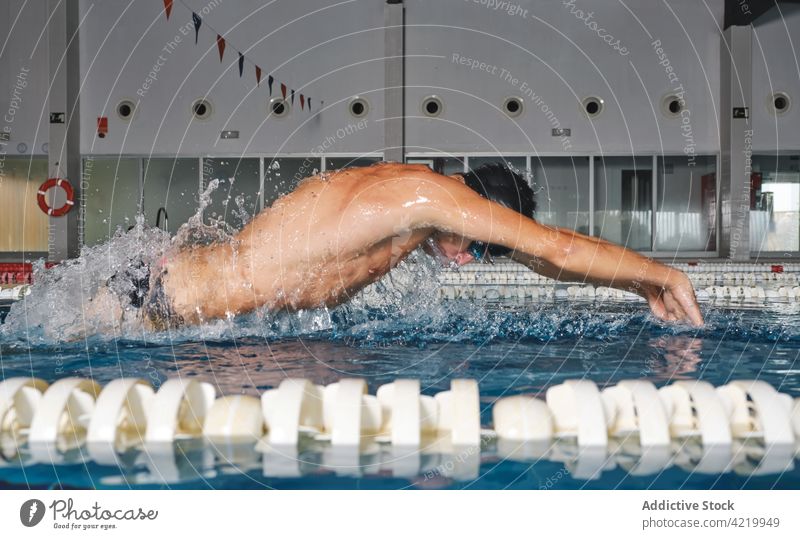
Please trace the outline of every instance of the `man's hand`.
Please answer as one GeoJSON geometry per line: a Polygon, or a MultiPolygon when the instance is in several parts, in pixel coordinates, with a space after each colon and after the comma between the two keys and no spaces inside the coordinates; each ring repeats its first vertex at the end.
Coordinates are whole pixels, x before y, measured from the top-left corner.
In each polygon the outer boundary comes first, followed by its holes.
{"type": "Polygon", "coordinates": [[[704,321],[697,302],[692,284],[684,272],[672,269],[665,280],[661,283],[657,282],[642,283],[637,292],[647,300],[651,310],[655,316],[662,320],[673,322],[683,321],[699,327],[703,325],[704,321]]]}

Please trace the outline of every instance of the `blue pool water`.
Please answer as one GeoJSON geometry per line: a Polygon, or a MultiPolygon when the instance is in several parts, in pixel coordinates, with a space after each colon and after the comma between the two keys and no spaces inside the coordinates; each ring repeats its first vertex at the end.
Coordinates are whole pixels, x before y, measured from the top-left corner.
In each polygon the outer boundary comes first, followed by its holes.
{"type": "MultiPolygon", "coordinates": [[[[303,377],[323,385],[347,376],[366,378],[371,392],[397,378],[419,378],[425,395],[447,390],[453,378],[473,378],[479,380],[484,426],[491,423],[491,405],[496,398],[516,394],[542,395],[547,388],[568,379],[587,378],[603,387],[625,379],[647,379],[660,386],[679,379],[704,379],[717,387],[733,379],[761,379],[793,397],[800,396],[800,310],[790,305],[737,310],[704,305],[707,325],[701,329],[658,323],[641,304],[558,303],[511,305],[451,302],[438,306],[401,312],[347,307],[321,314],[305,313],[229,325],[223,324],[187,333],[150,335],[139,338],[92,338],[67,345],[20,337],[0,337],[0,377],[35,376],[51,382],[66,376],[92,377],[101,384],[123,376],[142,377],[157,385],[170,376],[190,376],[214,383],[219,394],[259,394],[288,377],[303,377]]],[[[425,456],[417,473],[397,474],[376,455],[357,457],[353,466],[330,466],[323,447],[304,447],[298,456],[300,477],[281,477],[262,466],[262,456],[251,447],[219,447],[198,440],[178,443],[164,470],[153,459],[132,449],[115,464],[82,461],[80,448],[68,454],[73,464],[33,463],[22,447],[20,453],[4,444],[0,468],[0,488],[384,488],[490,488],[554,489],[799,488],[798,461],[789,458],[779,470],[756,476],[741,468],[722,474],[701,473],[677,462],[640,476],[616,457],[606,458],[599,472],[588,477],[574,465],[539,457],[522,462],[507,458],[490,442],[479,455],[425,456]],[[470,457],[478,463],[466,474],[453,472],[470,457]]]]}

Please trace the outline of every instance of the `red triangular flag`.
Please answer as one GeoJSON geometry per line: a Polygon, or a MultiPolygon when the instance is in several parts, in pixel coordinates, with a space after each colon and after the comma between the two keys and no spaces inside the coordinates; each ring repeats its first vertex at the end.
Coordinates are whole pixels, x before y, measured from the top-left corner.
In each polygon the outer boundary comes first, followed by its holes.
{"type": "Polygon", "coordinates": [[[173,0],[164,0],[164,7],[167,20],[169,20],[171,13],[173,5],[173,0]]]}
{"type": "Polygon", "coordinates": [[[219,35],[217,35],[217,43],[219,52],[220,60],[221,62],[223,59],[226,44],[224,38],[219,35]]]}
{"type": "Polygon", "coordinates": [[[301,110],[303,110],[304,109],[304,105],[305,99],[303,94],[300,94],[300,98],[301,110]]]}
{"type": "Polygon", "coordinates": [[[261,75],[262,77],[262,72],[260,67],[256,65],[255,68],[255,72],[257,81],[257,85],[260,85],[261,75]]]}
{"type": "Polygon", "coordinates": [[[285,101],[287,93],[287,88],[285,84],[283,83],[281,83],[281,88],[282,96],[285,101]]]}

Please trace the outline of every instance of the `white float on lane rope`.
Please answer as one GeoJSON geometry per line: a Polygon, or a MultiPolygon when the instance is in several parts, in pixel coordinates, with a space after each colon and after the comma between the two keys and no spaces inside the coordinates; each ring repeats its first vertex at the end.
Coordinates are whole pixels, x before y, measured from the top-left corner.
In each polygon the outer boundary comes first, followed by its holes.
{"type": "Polygon", "coordinates": [[[48,388],[47,382],[38,378],[22,377],[15,377],[0,381],[0,432],[17,430],[29,428],[43,394],[48,388]]]}
{"type": "Polygon", "coordinates": [[[198,436],[202,435],[202,429],[206,414],[213,404],[216,396],[216,390],[211,384],[193,379],[182,378],[180,379],[171,379],[165,382],[150,402],[145,440],[149,443],[173,442],[176,437],[198,436]]]}
{"type": "Polygon", "coordinates": [[[439,421],[438,432],[443,433],[449,433],[449,440],[453,447],[466,446],[480,446],[481,437],[480,432],[480,406],[478,386],[476,380],[460,379],[451,380],[451,387],[449,391],[441,392],[435,395],[435,399],[439,406],[439,421]]]}
{"type": "Polygon", "coordinates": [[[553,415],[556,436],[577,436],[578,446],[589,447],[606,447],[608,440],[608,429],[613,424],[615,411],[614,404],[609,398],[603,399],[595,383],[588,380],[568,380],[562,384],[549,388],[546,393],[546,402],[553,415]]]}
{"type": "Polygon", "coordinates": [[[70,377],[59,380],[51,385],[44,393],[33,416],[28,437],[30,443],[55,442],[60,434],[81,431],[87,427],[95,406],[95,400],[101,390],[101,386],[92,380],[70,377]]]}
{"type": "Polygon", "coordinates": [[[323,387],[315,385],[304,379],[289,378],[282,381],[278,388],[269,390],[262,394],[261,401],[262,411],[268,430],[269,441],[271,445],[290,446],[297,446],[300,431],[311,430],[318,432],[324,430],[323,409],[323,387]]]}
{"type": "Polygon", "coordinates": [[[128,431],[143,438],[147,425],[147,408],[155,394],[151,386],[142,379],[130,378],[121,378],[109,382],[101,392],[97,399],[95,409],[90,421],[87,436],[88,443],[101,442],[114,442],[120,429],[128,431]]]}

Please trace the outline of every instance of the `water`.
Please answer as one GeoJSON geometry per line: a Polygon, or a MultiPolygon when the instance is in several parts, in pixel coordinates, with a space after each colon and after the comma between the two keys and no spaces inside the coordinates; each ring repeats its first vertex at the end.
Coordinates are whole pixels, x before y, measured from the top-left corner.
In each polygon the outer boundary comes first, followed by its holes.
{"type": "MultiPolygon", "coordinates": [[[[123,376],[142,377],[157,386],[169,376],[192,376],[214,383],[219,394],[259,394],[278,385],[285,377],[303,377],[323,385],[345,377],[363,377],[373,393],[380,385],[401,377],[420,378],[423,393],[431,395],[448,388],[452,378],[476,378],[480,384],[484,424],[490,424],[490,405],[498,397],[516,394],[542,395],[545,389],[570,378],[589,378],[602,387],[627,379],[647,379],[660,386],[678,379],[704,379],[717,386],[733,379],[762,379],[794,397],[800,396],[800,331],[797,313],[786,306],[779,310],[740,310],[706,309],[707,326],[701,330],[658,323],[637,305],[608,304],[599,309],[585,304],[554,304],[523,307],[454,302],[422,311],[391,316],[380,310],[344,308],[328,313],[326,327],[306,313],[285,316],[267,326],[262,335],[213,335],[208,338],[167,338],[151,341],[91,339],[87,342],[27,347],[18,343],[2,345],[1,377],[34,376],[52,381],[65,376],[91,377],[102,384],[123,376]]],[[[171,488],[675,488],[797,488],[800,476],[796,469],[759,476],[737,473],[715,474],[693,473],[677,466],[640,477],[627,472],[612,458],[610,468],[592,479],[573,477],[568,466],[545,458],[524,463],[502,458],[491,444],[480,456],[479,472],[461,480],[444,477],[452,457],[438,457],[429,470],[409,477],[389,477],[363,459],[343,475],[341,469],[325,466],[325,449],[309,449],[303,458],[306,475],[292,479],[264,475],[261,456],[248,446],[237,450],[183,441],[179,453],[182,473],[173,477],[154,469],[153,459],[133,452],[120,465],[99,465],[94,462],[62,465],[3,462],[0,466],[0,483],[7,487],[150,488],[165,483],[171,488]]]]}

